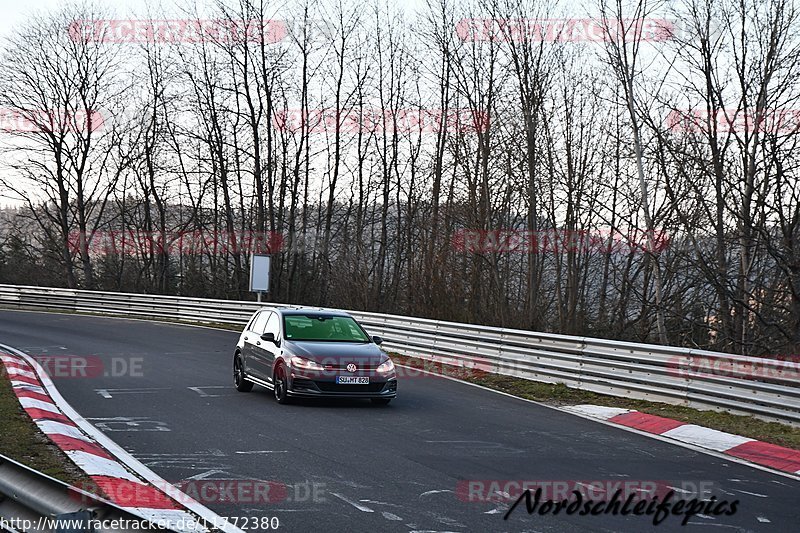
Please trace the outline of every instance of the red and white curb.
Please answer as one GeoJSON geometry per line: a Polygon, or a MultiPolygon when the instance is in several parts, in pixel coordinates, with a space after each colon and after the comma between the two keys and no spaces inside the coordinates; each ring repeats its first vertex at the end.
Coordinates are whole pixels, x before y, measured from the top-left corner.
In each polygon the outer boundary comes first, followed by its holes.
{"type": "Polygon", "coordinates": [[[99,495],[132,514],[156,523],[166,524],[170,530],[185,532],[223,531],[230,533],[243,533],[242,531],[165,481],[141,463],[83,418],[64,400],[45,371],[32,357],[11,347],[0,344],[0,360],[5,367],[13,390],[23,408],[41,430],[80,468],[88,475],[104,494],[99,495]]]}
{"type": "Polygon", "coordinates": [[[562,406],[563,410],[586,416],[668,438],[679,442],[696,446],[725,454],[766,467],[797,475],[800,475],[800,451],[684,422],[632,410],[593,405],[562,406]]]}

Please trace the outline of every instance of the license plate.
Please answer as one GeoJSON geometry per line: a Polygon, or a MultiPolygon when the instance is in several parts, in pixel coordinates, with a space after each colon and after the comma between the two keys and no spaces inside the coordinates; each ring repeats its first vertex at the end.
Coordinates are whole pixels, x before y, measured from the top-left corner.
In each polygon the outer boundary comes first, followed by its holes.
{"type": "Polygon", "coordinates": [[[336,381],[337,384],[347,385],[362,384],[369,384],[369,376],[362,377],[356,376],[337,376],[336,381]]]}

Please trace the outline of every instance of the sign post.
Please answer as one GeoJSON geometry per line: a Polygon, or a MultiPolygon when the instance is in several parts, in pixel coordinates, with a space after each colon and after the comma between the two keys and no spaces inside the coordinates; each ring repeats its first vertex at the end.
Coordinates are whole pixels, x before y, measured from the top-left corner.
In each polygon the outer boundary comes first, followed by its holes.
{"type": "Polygon", "coordinates": [[[271,256],[264,254],[253,254],[251,258],[250,279],[250,291],[258,293],[258,302],[262,302],[262,294],[269,291],[270,267],[271,256]]]}

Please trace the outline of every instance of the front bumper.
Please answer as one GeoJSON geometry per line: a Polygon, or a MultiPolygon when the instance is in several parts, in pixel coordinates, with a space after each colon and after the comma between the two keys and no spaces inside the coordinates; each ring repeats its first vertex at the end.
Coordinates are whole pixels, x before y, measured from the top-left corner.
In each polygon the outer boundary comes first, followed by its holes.
{"type": "Polygon", "coordinates": [[[317,375],[292,371],[289,380],[288,395],[299,397],[322,397],[361,398],[395,398],[397,391],[397,381],[396,376],[387,377],[376,374],[360,373],[354,374],[354,376],[367,376],[371,379],[369,384],[359,384],[343,385],[337,384],[333,375],[317,375]]]}

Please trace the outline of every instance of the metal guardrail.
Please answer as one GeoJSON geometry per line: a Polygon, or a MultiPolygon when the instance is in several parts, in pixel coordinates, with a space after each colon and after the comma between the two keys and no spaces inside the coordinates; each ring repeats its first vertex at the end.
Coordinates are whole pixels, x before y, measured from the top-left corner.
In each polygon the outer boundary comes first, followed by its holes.
{"type": "MultiPolygon", "coordinates": [[[[624,397],[657,401],[705,409],[717,409],[800,425],[800,368],[796,362],[740,356],[700,350],[525,331],[384,314],[350,311],[371,333],[385,337],[384,347],[393,352],[489,372],[552,383],[563,383],[573,388],[624,397]]],[[[168,296],[89,291],[40,287],[0,285],[0,307],[59,310],[241,325],[262,305],[284,307],[288,305],[168,296]]]]}
{"type": "Polygon", "coordinates": [[[0,454],[0,530],[15,532],[34,532],[49,533],[72,532],[122,533],[148,531],[157,531],[153,524],[93,495],[38,472],[0,454]]]}

